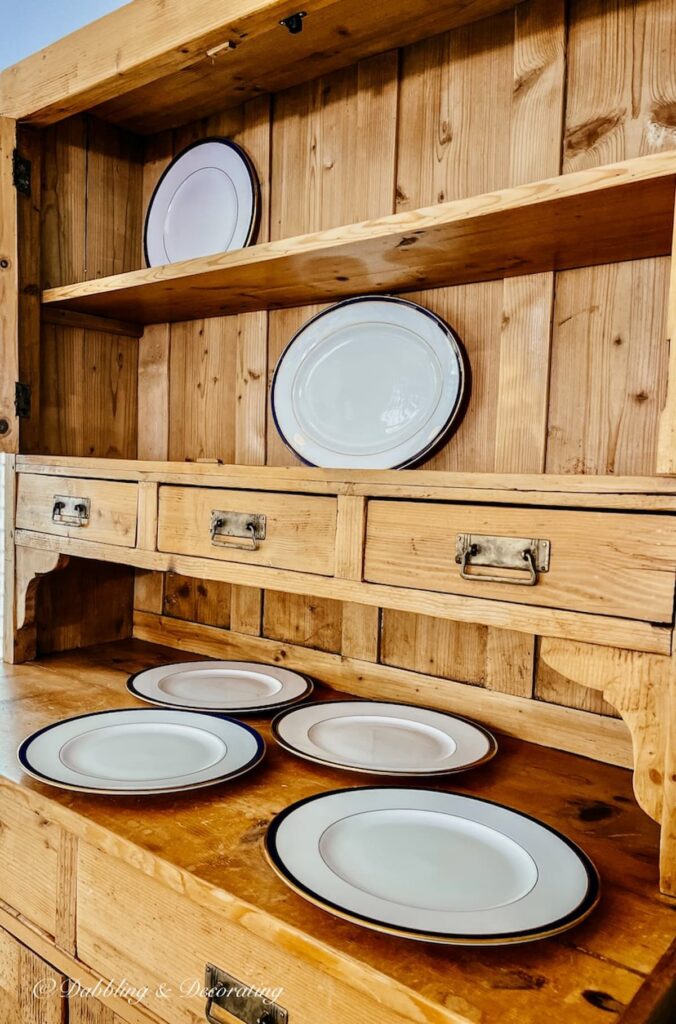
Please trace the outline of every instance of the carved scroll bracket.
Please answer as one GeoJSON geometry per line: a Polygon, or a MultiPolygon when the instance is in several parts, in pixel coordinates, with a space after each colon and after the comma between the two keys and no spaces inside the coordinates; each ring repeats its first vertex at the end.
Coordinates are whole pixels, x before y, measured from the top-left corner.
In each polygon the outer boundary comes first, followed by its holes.
{"type": "Polygon", "coordinates": [[[14,597],[15,652],[14,661],[19,662],[28,660],[35,656],[35,626],[36,598],[39,579],[46,574],[63,568],[68,564],[69,556],[54,552],[20,546],[15,549],[15,588],[14,597]]]}
{"type": "Polygon", "coordinates": [[[601,691],[605,699],[616,708],[627,725],[632,737],[634,766],[633,785],[637,801],[650,817],[661,824],[660,865],[660,887],[665,894],[676,896],[676,663],[675,657],[649,654],[542,637],[540,651],[541,659],[562,675],[584,686],[601,691]]]}

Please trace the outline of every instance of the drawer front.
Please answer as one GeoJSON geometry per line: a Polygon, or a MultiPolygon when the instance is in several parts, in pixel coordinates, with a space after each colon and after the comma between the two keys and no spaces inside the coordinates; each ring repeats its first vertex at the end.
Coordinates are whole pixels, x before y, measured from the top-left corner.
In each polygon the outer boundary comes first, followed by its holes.
{"type": "Polygon", "coordinates": [[[625,617],[659,623],[672,622],[676,560],[676,533],[673,516],[596,512],[397,501],[371,501],[368,506],[364,578],[371,582],[569,610],[625,617]],[[549,540],[549,571],[537,573],[536,586],[522,585],[530,577],[526,565],[519,571],[470,564],[465,568],[471,579],[462,578],[462,566],[456,562],[457,537],[462,534],[549,540]],[[486,581],[485,576],[505,575],[507,582],[486,581]]]}
{"type": "Polygon", "coordinates": [[[83,540],[88,540],[125,547],[135,547],[136,541],[137,506],[138,489],[136,484],[32,474],[19,474],[17,484],[17,499],[16,522],[17,528],[83,540]],[[80,504],[84,504],[87,514],[83,519],[75,509],[80,504]]]}
{"type": "Polygon", "coordinates": [[[158,547],[161,551],[333,576],[337,509],[335,498],[262,492],[171,486],[162,486],[159,493],[159,522],[158,547]],[[239,536],[217,533],[212,538],[212,525],[215,513],[221,513],[239,536]],[[265,522],[257,520],[256,536],[246,528],[248,517],[265,517],[265,522]]]}
{"type": "MultiPolygon", "coordinates": [[[[206,964],[215,964],[245,986],[272,991],[274,1001],[288,1011],[289,1024],[314,1024],[321,1021],[339,1021],[344,1024],[402,1024],[423,1019],[416,1001],[394,983],[382,983],[374,996],[376,985],[356,968],[357,986],[349,985],[314,963],[302,958],[303,942],[299,934],[288,936],[278,930],[274,919],[252,909],[247,913],[227,900],[204,907],[205,891],[196,884],[192,902],[189,890],[179,893],[150,876],[81,842],[79,848],[77,908],[77,957],[105,979],[125,979],[128,985],[144,992],[141,1005],[169,1024],[192,1024],[204,1020],[205,996],[203,989],[206,964]],[[249,921],[249,928],[237,923],[249,921]]],[[[218,1019],[232,1019],[220,1011],[214,1011],[218,1019]]],[[[252,847],[250,856],[261,857],[260,851],[252,847]]],[[[349,977],[349,964],[342,965],[349,977]]]]}
{"type": "Polygon", "coordinates": [[[59,826],[43,818],[40,814],[24,804],[18,791],[2,788],[0,792],[0,899],[51,935],[56,935],[58,861],[61,831],[59,826]]]}

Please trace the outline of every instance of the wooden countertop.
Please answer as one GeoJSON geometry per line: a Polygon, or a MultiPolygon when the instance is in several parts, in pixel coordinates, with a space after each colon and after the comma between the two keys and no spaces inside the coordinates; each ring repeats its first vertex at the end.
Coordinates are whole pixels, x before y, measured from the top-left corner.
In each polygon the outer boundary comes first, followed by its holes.
{"type": "Polygon", "coordinates": [[[45,658],[38,663],[0,667],[0,785],[20,788],[25,800],[92,843],[175,887],[188,887],[205,905],[237,907],[239,924],[287,946],[305,959],[314,959],[328,975],[407,988],[413,997],[437,1004],[440,1010],[465,1014],[469,1020],[515,1024],[608,1021],[629,1002],[673,939],[673,902],[658,894],[658,828],[635,804],[629,771],[509,738],[500,738],[500,751],[494,762],[435,787],[484,796],[540,817],[577,841],[595,861],[603,879],[603,902],[589,920],[562,936],[528,945],[475,949],[411,942],[372,932],[332,917],[291,892],[274,874],[264,859],[261,841],[272,815],[299,798],[328,789],[373,784],[373,777],[324,769],[291,757],[272,742],[266,720],[249,719],[269,743],[266,761],[253,774],[234,783],[183,795],[113,799],[76,794],[45,786],[22,774],[14,754],[21,739],[35,729],[62,718],[91,711],[140,705],[125,689],[127,675],[147,666],[178,660],[178,652],[136,641],[126,641],[45,658]]]}

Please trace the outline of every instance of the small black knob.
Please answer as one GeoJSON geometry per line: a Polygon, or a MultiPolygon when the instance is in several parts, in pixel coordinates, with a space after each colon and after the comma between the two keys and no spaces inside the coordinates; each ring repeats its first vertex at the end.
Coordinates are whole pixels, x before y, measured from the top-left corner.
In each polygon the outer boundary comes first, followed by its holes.
{"type": "Polygon", "coordinates": [[[303,20],[306,16],[306,11],[300,11],[280,20],[280,25],[287,28],[290,34],[297,34],[301,32],[303,28],[303,20]]]}
{"type": "Polygon", "coordinates": [[[7,419],[1,417],[0,422],[0,436],[8,433],[10,429],[10,425],[7,419]]]}
{"type": "Polygon", "coordinates": [[[9,268],[10,264],[10,260],[4,257],[0,259],[0,269],[4,270],[9,268]]]}

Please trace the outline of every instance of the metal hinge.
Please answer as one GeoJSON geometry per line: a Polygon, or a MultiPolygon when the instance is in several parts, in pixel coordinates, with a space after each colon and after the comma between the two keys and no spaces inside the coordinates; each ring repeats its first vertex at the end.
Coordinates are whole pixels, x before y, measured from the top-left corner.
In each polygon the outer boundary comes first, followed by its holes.
{"type": "Polygon", "coordinates": [[[13,183],[16,189],[22,194],[27,196],[31,196],[31,161],[21,155],[15,147],[13,154],[13,183]]]}
{"type": "Polygon", "coordinates": [[[18,418],[29,418],[31,414],[31,386],[20,382],[16,382],[15,387],[15,411],[18,418]]]}

